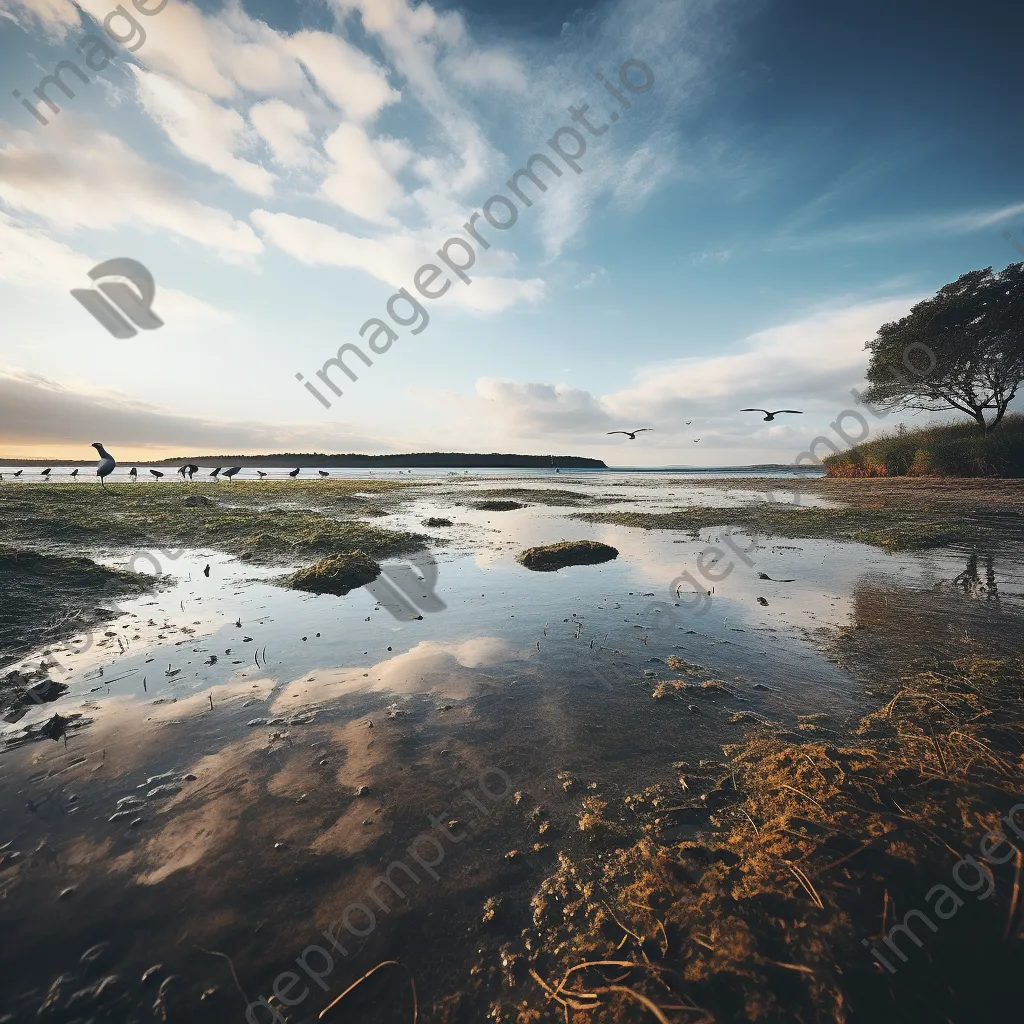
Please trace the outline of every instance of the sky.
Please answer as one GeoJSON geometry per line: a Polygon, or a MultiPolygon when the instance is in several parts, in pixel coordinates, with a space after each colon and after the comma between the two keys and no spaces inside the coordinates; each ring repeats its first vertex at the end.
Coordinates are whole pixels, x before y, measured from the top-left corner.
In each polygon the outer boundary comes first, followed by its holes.
{"type": "Polygon", "coordinates": [[[789,0],[613,0],[607,3],[371,0],[188,2],[184,0],[0,0],[0,456],[90,458],[93,440],[129,460],[210,453],[464,451],[586,455],[625,466],[789,464],[818,436],[855,439],[936,416],[842,417],[864,385],[865,341],[944,284],[973,269],[1019,262],[1024,241],[1024,137],[1018,116],[1024,11],[1019,4],[865,0],[855,5],[789,0]],[[153,275],[158,325],[115,338],[70,292],[100,288],[88,271],[111,259],[133,259],[153,275]],[[804,410],[768,424],[745,406],[804,410]],[[539,186],[518,172],[535,153],[539,186]],[[606,432],[647,427],[635,440],[606,432]],[[42,81],[66,61],[59,86],[42,81]]]}

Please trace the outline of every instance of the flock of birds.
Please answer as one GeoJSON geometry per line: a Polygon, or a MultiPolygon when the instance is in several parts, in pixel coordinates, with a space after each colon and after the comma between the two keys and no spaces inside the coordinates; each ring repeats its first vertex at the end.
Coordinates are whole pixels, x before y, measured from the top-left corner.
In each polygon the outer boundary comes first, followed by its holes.
{"type": "MultiPolygon", "coordinates": [[[[112,474],[117,464],[115,460],[100,442],[96,442],[91,445],[97,451],[99,458],[96,474],[103,486],[106,478],[112,474]]],[[[765,422],[773,422],[776,416],[783,414],[803,414],[801,410],[783,409],[772,411],[759,408],[747,408],[739,411],[748,412],[763,412],[765,422]]],[[[238,466],[226,468],[216,467],[207,475],[215,480],[223,476],[230,482],[243,468],[238,466]]],[[[183,479],[191,480],[200,469],[198,465],[190,463],[180,467],[176,472],[183,479]]],[[[638,428],[631,431],[625,430],[608,431],[608,435],[621,434],[634,441],[638,434],[644,432],[652,432],[654,428],[638,428]]],[[[150,468],[149,473],[157,482],[166,475],[163,471],[150,468]]],[[[138,477],[138,469],[133,467],[128,474],[134,483],[138,477]]],[[[295,468],[286,475],[294,479],[300,474],[302,468],[295,468]]],[[[53,468],[47,468],[41,471],[41,476],[48,480],[53,468]]],[[[332,475],[327,471],[322,469],[317,471],[321,479],[332,475]]],[[[77,482],[79,469],[75,468],[69,475],[77,482]]],[[[256,470],[259,479],[264,479],[269,475],[264,471],[256,470]]],[[[20,477],[24,471],[20,469],[10,475],[16,478],[20,477]]],[[[695,438],[693,443],[699,443],[700,438],[695,438]]],[[[685,421],[687,426],[693,421],[685,421]]],[[[4,474],[0,474],[1,482],[4,474]]]]}
{"type": "MultiPolygon", "coordinates": [[[[95,475],[100,479],[101,485],[105,486],[105,479],[113,473],[117,465],[116,461],[100,442],[96,442],[91,445],[98,452],[99,460],[95,475]]],[[[226,478],[230,483],[243,467],[216,467],[207,475],[213,479],[226,478]]],[[[184,480],[191,480],[201,470],[198,465],[190,463],[180,467],[176,472],[184,480]]],[[[166,475],[163,471],[150,468],[149,473],[157,482],[166,475]]],[[[133,466],[128,475],[134,483],[138,479],[138,468],[133,466]]],[[[53,467],[42,470],[40,475],[48,481],[53,467]]],[[[297,468],[286,474],[294,480],[300,473],[302,468],[297,468]]],[[[68,474],[76,483],[79,473],[79,469],[75,468],[68,474]]],[[[319,477],[325,478],[331,475],[327,470],[318,470],[319,477]]],[[[259,479],[267,478],[268,473],[261,470],[256,470],[259,479]]],[[[14,478],[20,477],[25,470],[20,469],[11,474],[14,478]]],[[[1,482],[4,474],[0,474],[1,482]]]]}
{"type": "MultiPolygon", "coordinates": [[[[782,414],[803,414],[802,410],[784,409],[772,411],[766,409],[756,408],[747,408],[739,411],[748,412],[760,412],[764,413],[764,422],[770,422],[774,421],[775,417],[782,414]]],[[[621,434],[626,436],[631,440],[635,440],[637,435],[642,432],[652,432],[654,428],[638,428],[632,431],[622,430],[618,430],[607,432],[608,435],[621,434]]],[[[693,443],[699,443],[702,438],[694,438],[693,443]]],[[[689,425],[693,422],[688,420],[685,425],[689,425]]]]}

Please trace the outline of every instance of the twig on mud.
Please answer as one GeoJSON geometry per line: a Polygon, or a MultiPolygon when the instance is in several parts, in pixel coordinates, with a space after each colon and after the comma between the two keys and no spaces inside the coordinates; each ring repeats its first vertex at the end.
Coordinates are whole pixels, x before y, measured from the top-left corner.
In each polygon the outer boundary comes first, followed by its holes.
{"type": "Polygon", "coordinates": [[[235,986],[243,998],[247,1007],[251,1005],[251,1001],[240,984],[233,962],[227,954],[218,951],[206,949],[196,944],[196,948],[202,952],[222,958],[227,961],[235,986]]]}
{"type": "Polygon", "coordinates": [[[410,969],[403,963],[393,960],[387,960],[378,964],[347,988],[320,1013],[318,1019],[323,1019],[326,1014],[339,1003],[352,991],[383,967],[390,966],[396,966],[402,968],[407,973],[413,996],[413,1024],[418,1024],[418,1000],[414,977],[410,969]]]}
{"type": "Polygon", "coordinates": [[[1003,936],[1004,942],[1009,936],[1019,897],[1020,887],[1020,881],[1022,865],[1022,853],[1017,847],[1015,859],[1015,870],[1014,883],[1011,901],[1006,924],[1003,936]]]}

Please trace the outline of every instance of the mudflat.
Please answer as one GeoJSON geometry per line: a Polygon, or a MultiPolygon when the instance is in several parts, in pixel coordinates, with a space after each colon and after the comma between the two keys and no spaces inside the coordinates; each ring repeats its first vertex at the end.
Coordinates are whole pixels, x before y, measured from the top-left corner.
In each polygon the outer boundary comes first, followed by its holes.
{"type": "Polygon", "coordinates": [[[0,1015],[20,1020],[315,1021],[413,1021],[440,1021],[937,1021],[969,1019],[978,1006],[1013,1009],[1021,939],[1024,484],[1007,480],[701,478],[562,472],[556,481],[527,476],[259,482],[0,486],[4,584],[28,564],[45,580],[3,600],[6,720],[0,733],[0,1015]],[[281,581],[329,559],[379,564],[381,574],[343,594],[296,592],[281,581]],[[579,541],[614,547],[617,559],[533,573],[515,560],[519,552],[579,541]]]}

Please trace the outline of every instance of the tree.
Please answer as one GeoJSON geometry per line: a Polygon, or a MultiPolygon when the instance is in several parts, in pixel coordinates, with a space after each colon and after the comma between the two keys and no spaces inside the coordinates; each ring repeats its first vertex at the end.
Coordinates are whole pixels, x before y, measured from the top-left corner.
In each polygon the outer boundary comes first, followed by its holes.
{"type": "Polygon", "coordinates": [[[1024,264],[1014,264],[997,274],[990,268],[970,272],[940,289],[934,297],[916,304],[904,319],[883,325],[865,347],[872,353],[867,376],[869,386],[862,396],[862,400],[898,408],[937,412],[953,409],[969,414],[983,430],[991,430],[1000,422],[1024,381],[1024,264]],[[987,411],[995,414],[986,420],[987,411]]]}

